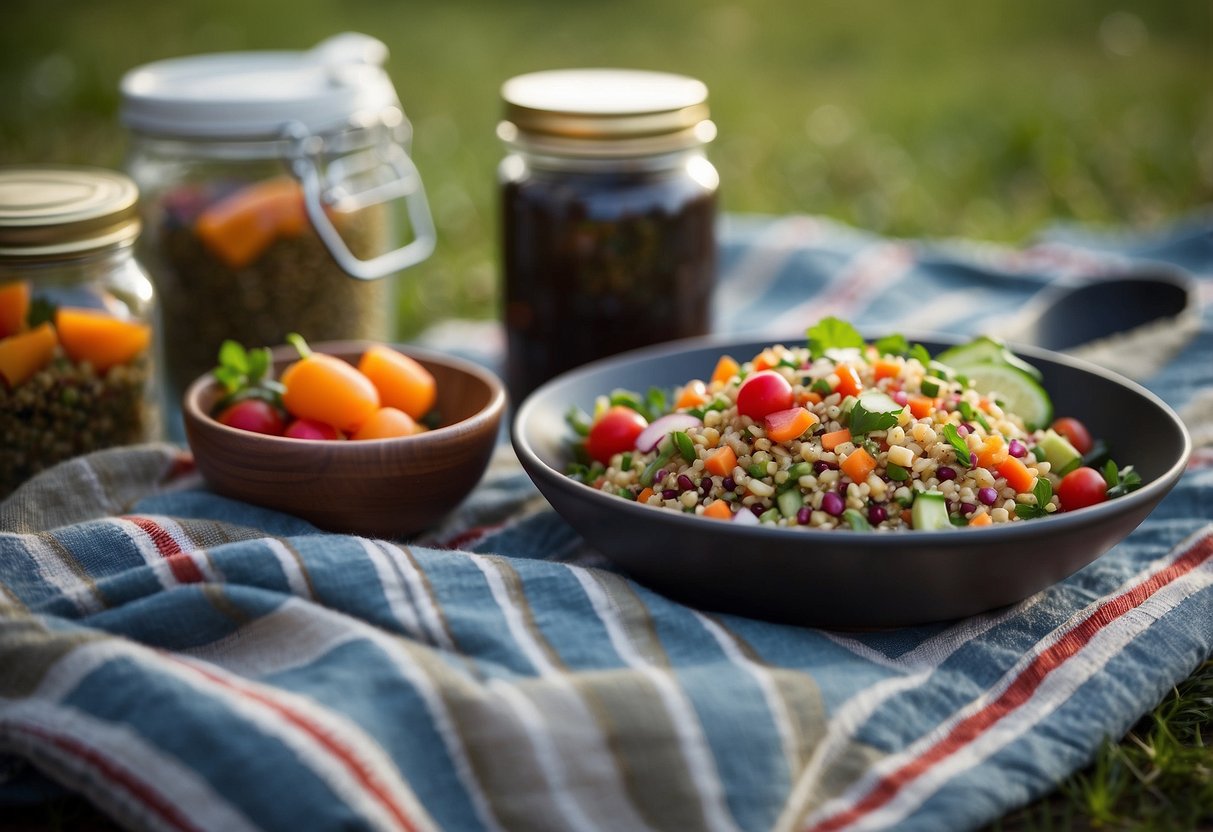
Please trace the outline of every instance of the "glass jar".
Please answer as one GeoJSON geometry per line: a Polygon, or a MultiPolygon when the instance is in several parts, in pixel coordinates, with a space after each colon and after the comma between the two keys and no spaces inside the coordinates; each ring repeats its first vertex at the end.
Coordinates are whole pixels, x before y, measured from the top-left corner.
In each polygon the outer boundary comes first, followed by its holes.
{"type": "Polygon", "coordinates": [[[160,427],[154,399],[153,344],[154,294],[152,284],[132,253],[140,228],[137,188],[127,176],[106,170],[60,167],[0,168],[0,499],[32,475],[61,461],[96,450],[159,438],[160,427]]]}
{"type": "Polygon", "coordinates": [[[221,342],[230,338],[250,347],[280,345],[292,331],[313,342],[340,339],[390,340],[394,331],[394,292],[390,275],[426,258],[433,249],[435,233],[420,177],[408,154],[412,131],[385,70],[386,48],[375,39],[349,32],[329,39],[308,52],[265,52],[206,55],[157,62],[133,70],[122,79],[122,119],[133,135],[126,168],[141,188],[145,231],[140,252],[156,283],[162,309],[166,406],[173,413],[172,432],[181,436],[176,414],[183,391],[196,378],[214,367],[221,342]],[[398,248],[403,232],[411,239],[398,248]]]}
{"type": "Polygon", "coordinates": [[[715,224],[719,178],[703,149],[716,133],[708,115],[706,86],[683,76],[641,71],[593,69],[539,72],[512,78],[502,88],[506,114],[497,131],[510,150],[500,165],[504,302],[508,384],[516,402],[551,376],[597,358],[662,341],[708,333],[716,263],[715,224]]]}

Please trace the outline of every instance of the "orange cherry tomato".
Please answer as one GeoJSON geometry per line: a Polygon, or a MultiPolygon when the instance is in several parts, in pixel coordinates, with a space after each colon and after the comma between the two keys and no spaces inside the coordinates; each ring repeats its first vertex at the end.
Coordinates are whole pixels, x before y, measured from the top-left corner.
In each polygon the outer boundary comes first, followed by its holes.
{"type": "Polygon", "coordinates": [[[353,366],[337,357],[320,353],[314,353],[288,366],[281,376],[281,382],[285,388],[283,404],[294,417],[325,422],[347,433],[354,433],[380,406],[379,394],[373,383],[353,366]]]}

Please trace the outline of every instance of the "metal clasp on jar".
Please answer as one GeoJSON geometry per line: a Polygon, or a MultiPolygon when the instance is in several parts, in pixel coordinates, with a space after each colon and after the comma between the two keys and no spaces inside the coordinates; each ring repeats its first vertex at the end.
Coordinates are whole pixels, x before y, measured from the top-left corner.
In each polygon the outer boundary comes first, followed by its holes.
{"type": "Polygon", "coordinates": [[[394,134],[405,118],[401,110],[390,108],[378,116],[377,123],[368,128],[351,124],[354,129],[369,129],[375,136],[370,143],[343,153],[342,142],[309,132],[304,125],[294,121],[285,128],[286,137],[291,141],[290,161],[292,172],[302,185],[306,211],[319,236],[342,269],[353,277],[364,280],[377,279],[412,266],[426,259],[434,249],[436,233],[420,175],[408,152],[394,134]],[[369,259],[361,259],[353,253],[333,223],[326,209],[330,207],[351,211],[404,199],[414,238],[404,246],[369,259]]]}

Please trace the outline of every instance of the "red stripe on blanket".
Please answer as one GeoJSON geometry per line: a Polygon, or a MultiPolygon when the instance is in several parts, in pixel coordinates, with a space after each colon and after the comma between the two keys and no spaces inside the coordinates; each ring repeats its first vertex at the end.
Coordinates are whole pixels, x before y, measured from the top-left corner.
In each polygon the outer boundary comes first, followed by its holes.
{"type": "Polygon", "coordinates": [[[847,827],[892,800],[903,787],[964,746],[974,741],[993,725],[1029,700],[1047,676],[1072,657],[1104,628],[1143,603],[1161,589],[1199,567],[1213,555],[1213,534],[1205,536],[1169,566],[1126,592],[1108,599],[1055,643],[1040,654],[1019,674],[999,697],[956,725],[945,737],[918,756],[883,778],[851,809],[820,821],[811,828],[812,832],[827,832],[847,827]]]}
{"type": "Polygon", "coordinates": [[[163,558],[167,561],[175,579],[182,583],[196,583],[204,581],[205,577],[190,555],[184,552],[168,532],[161,526],[148,518],[134,515],[125,518],[140,528],[152,541],[163,558]]]}
{"type": "Polygon", "coordinates": [[[272,709],[311,737],[351,772],[364,789],[376,799],[404,829],[415,832],[418,828],[409,817],[405,809],[397,803],[384,785],[379,782],[371,768],[365,764],[349,749],[338,741],[324,726],[316,724],[308,716],[293,709],[287,705],[249,687],[238,685],[195,664],[182,662],[186,666],[213,682],[272,709]]]}
{"type": "Polygon", "coordinates": [[[183,830],[199,830],[177,806],[96,749],[82,743],[72,737],[52,733],[41,727],[18,723],[10,725],[10,730],[28,734],[56,747],[93,768],[106,782],[123,790],[173,828],[183,830]]]}

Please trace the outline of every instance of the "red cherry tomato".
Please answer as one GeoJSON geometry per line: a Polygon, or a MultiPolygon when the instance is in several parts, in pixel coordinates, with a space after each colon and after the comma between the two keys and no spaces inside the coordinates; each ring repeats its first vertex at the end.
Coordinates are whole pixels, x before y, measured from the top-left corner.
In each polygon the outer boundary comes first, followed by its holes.
{"type": "Polygon", "coordinates": [[[756,421],[760,421],[769,414],[778,411],[790,409],[795,403],[791,384],[779,372],[764,370],[747,377],[738,390],[737,399],[738,412],[756,421]]]}
{"type": "Polygon", "coordinates": [[[291,438],[310,440],[338,440],[344,437],[334,426],[316,420],[306,419],[295,419],[286,428],[284,435],[291,438]]]}
{"type": "Polygon", "coordinates": [[[1062,417],[1055,420],[1051,426],[1054,431],[1068,440],[1073,447],[1082,455],[1088,454],[1093,445],[1093,441],[1090,433],[1083,423],[1076,419],[1069,417],[1062,417]]]}
{"type": "Polygon", "coordinates": [[[219,414],[216,420],[227,426],[251,432],[272,435],[282,435],[284,426],[283,419],[278,409],[261,399],[245,399],[230,406],[219,414]]]}
{"type": "Polygon", "coordinates": [[[1089,467],[1080,467],[1065,475],[1057,489],[1057,496],[1063,510],[1070,511],[1107,501],[1107,483],[1099,472],[1089,467]]]}
{"type": "Polygon", "coordinates": [[[614,454],[633,450],[638,436],[647,426],[647,422],[639,413],[625,406],[619,405],[610,408],[600,415],[591,427],[586,440],[586,450],[591,458],[606,465],[614,454]]]}

